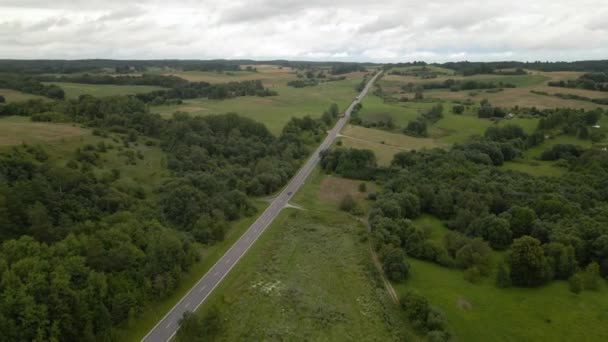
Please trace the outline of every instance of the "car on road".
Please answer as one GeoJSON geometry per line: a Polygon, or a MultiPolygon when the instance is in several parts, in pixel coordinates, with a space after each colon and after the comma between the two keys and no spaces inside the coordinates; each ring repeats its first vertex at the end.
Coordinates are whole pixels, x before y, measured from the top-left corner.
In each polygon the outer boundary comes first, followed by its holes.
{"type": "Polygon", "coordinates": [[[287,195],[290,196],[292,195],[292,192],[288,192],[287,195]]]}

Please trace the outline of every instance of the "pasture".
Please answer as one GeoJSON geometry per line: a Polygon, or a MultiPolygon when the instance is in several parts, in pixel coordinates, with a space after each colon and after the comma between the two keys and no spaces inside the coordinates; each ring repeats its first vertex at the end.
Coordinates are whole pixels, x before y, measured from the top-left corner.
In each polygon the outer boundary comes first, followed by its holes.
{"type": "Polygon", "coordinates": [[[4,96],[6,103],[15,102],[20,102],[29,100],[34,99],[45,99],[47,98],[41,96],[29,94],[14,90],[10,89],[0,89],[0,96],[4,96]]]}
{"type": "Polygon", "coordinates": [[[71,124],[39,123],[30,122],[28,117],[2,117],[0,120],[0,147],[15,145],[19,145],[23,143],[32,144],[46,144],[55,142],[59,142],[63,140],[83,136],[91,133],[90,131],[71,124]]]}
{"type": "Polygon", "coordinates": [[[347,125],[341,133],[340,141],[342,142],[343,146],[347,147],[372,150],[376,156],[379,165],[385,166],[389,165],[393,158],[394,154],[403,151],[438,148],[448,146],[432,138],[418,138],[399,133],[394,133],[382,130],[362,127],[353,125],[347,125]]]}
{"type": "MultiPolygon", "coordinates": [[[[220,114],[232,112],[245,116],[265,124],[273,134],[279,135],[285,124],[293,117],[302,117],[308,115],[319,118],[325,110],[333,103],[337,103],[340,110],[344,110],[356,96],[355,88],[361,81],[364,73],[351,73],[345,80],[322,83],[312,87],[296,88],[288,86],[275,79],[278,83],[270,89],[278,91],[278,96],[265,97],[249,96],[238,97],[225,100],[216,100],[200,99],[186,100],[182,105],[174,105],[152,106],[151,110],[168,118],[176,111],[186,112],[195,115],[201,115],[220,114]]],[[[264,86],[269,86],[265,81],[264,86]]]]}
{"type": "Polygon", "coordinates": [[[91,84],[74,83],[66,82],[43,82],[46,84],[53,84],[57,85],[63,89],[68,99],[75,99],[82,95],[90,95],[98,97],[102,97],[118,95],[128,95],[151,92],[152,91],[163,89],[162,87],[152,86],[126,85],[91,84]]]}

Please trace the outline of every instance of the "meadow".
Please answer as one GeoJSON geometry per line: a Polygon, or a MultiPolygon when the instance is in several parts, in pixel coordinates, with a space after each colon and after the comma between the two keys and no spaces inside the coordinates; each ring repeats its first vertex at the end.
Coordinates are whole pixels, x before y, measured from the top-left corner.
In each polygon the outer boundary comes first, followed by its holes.
{"type": "Polygon", "coordinates": [[[176,74],[181,77],[203,81],[217,83],[226,82],[231,80],[238,81],[249,79],[261,79],[265,87],[278,92],[278,96],[265,97],[247,96],[223,100],[194,99],[185,101],[180,105],[174,105],[152,106],[151,110],[168,118],[177,111],[198,115],[222,114],[232,112],[248,117],[265,124],[273,134],[278,135],[286,123],[293,117],[302,117],[308,115],[312,117],[320,117],[325,110],[333,103],[338,103],[340,110],[344,110],[353,100],[356,95],[356,86],[362,81],[364,73],[357,72],[345,75],[347,79],[340,81],[327,82],[311,87],[297,88],[291,87],[286,84],[289,80],[297,79],[295,74],[286,69],[277,69],[283,72],[271,71],[265,72],[260,68],[258,72],[235,72],[235,76],[226,76],[226,73],[199,72],[190,71],[176,74]],[[246,77],[239,73],[245,73],[246,77]],[[191,76],[186,77],[185,73],[191,76]]]}
{"type": "MultiPolygon", "coordinates": [[[[463,341],[600,341],[608,339],[608,288],[604,282],[598,291],[585,291],[577,295],[570,292],[566,281],[553,281],[547,285],[537,288],[497,288],[494,284],[494,274],[476,284],[465,281],[462,271],[443,267],[427,262],[408,258],[411,267],[408,279],[402,284],[393,284],[398,293],[403,293],[409,289],[413,289],[426,297],[432,305],[440,307],[446,315],[449,326],[458,340],[463,341]]],[[[414,223],[431,229],[431,239],[439,241],[447,230],[439,220],[429,216],[421,216],[414,223]]],[[[494,263],[502,258],[502,253],[493,252],[494,263]]]]}
{"type": "Polygon", "coordinates": [[[408,136],[404,134],[390,132],[378,129],[367,128],[353,125],[347,125],[341,133],[340,142],[346,147],[372,150],[376,156],[379,165],[384,166],[388,166],[396,153],[403,151],[437,148],[448,146],[432,138],[419,138],[408,136]]]}
{"type": "MultiPolygon", "coordinates": [[[[417,340],[416,336],[412,335],[398,307],[389,297],[370,258],[366,227],[345,213],[338,211],[336,199],[328,195],[322,187],[333,184],[344,193],[355,191],[360,183],[323,175],[317,168],[305,185],[296,195],[293,202],[302,206],[305,210],[285,209],[233,270],[218,287],[199,311],[201,315],[214,306],[219,310],[223,328],[216,340],[222,341],[245,340],[261,340],[368,341],[417,340]]],[[[365,201],[359,197],[358,202],[365,201]]]]}
{"type": "Polygon", "coordinates": [[[73,138],[89,134],[91,133],[87,130],[71,124],[32,123],[27,117],[0,117],[0,148],[4,146],[17,145],[24,143],[45,144],[51,142],[56,142],[68,138],[73,138]]]}
{"type": "Polygon", "coordinates": [[[164,88],[155,86],[123,85],[93,84],[74,83],[66,82],[43,82],[46,84],[56,84],[64,90],[67,99],[75,99],[82,95],[91,95],[97,97],[103,97],[117,95],[127,95],[150,92],[164,88]]]}
{"type": "Polygon", "coordinates": [[[4,96],[6,103],[15,102],[19,102],[28,100],[33,99],[45,99],[45,97],[29,94],[14,90],[10,89],[0,89],[0,96],[4,96]]]}

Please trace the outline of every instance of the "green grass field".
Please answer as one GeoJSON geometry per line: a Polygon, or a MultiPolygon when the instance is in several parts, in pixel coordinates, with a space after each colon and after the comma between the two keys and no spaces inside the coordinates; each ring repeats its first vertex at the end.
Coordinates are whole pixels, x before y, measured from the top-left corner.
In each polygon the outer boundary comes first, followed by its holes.
{"type": "Polygon", "coordinates": [[[157,90],[163,89],[162,87],[150,86],[132,86],[118,85],[96,84],[68,83],[70,82],[43,82],[46,84],[55,84],[63,89],[68,99],[75,99],[82,95],[90,95],[98,97],[101,97],[117,95],[128,95],[141,93],[145,93],[157,90]]]}
{"type": "Polygon", "coordinates": [[[218,341],[257,340],[362,341],[389,341],[401,339],[417,340],[407,332],[407,326],[398,308],[391,300],[379,279],[370,257],[365,227],[344,213],[337,211],[335,205],[329,199],[322,199],[320,185],[325,177],[317,169],[293,201],[305,207],[305,211],[290,209],[284,210],[277,219],[260,238],[247,254],[224,280],[201,308],[203,312],[213,306],[219,308],[224,327],[218,341]]]}
{"type": "Polygon", "coordinates": [[[19,102],[28,100],[33,99],[46,99],[45,97],[29,94],[14,90],[10,89],[0,89],[0,96],[4,96],[6,103],[15,102],[19,102]]]}
{"type": "MultiPolygon", "coordinates": [[[[539,288],[513,288],[501,289],[494,286],[493,277],[483,279],[479,284],[472,284],[464,279],[462,270],[450,269],[431,263],[408,258],[411,267],[409,278],[402,284],[395,284],[396,291],[403,293],[408,289],[414,289],[426,297],[432,304],[441,308],[446,315],[449,327],[459,341],[602,341],[608,339],[608,288],[604,283],[599,291],[585,291],[578,295],[571,294],[565,281],[554,281],[547,285],[539,288]]],[[[414,222],[419,225],[431,227],[431,239],[441,240],[442,234],[447,230],[438,220],[428,216],[423,216],[414,222]]],[[[500,257],[500,253],[494,253],[495,260],[500,257]]]]}
{"type": "Polygon", "coordinates": [[[433,138],[419,138],[413,137],[400,133],[393,133],[378,129],[366,128],[361,126],[347,125],[341,133],[340,141],[342,141],[343,146],[360,149],[368,149],[373,151],[376,156],[379,165],[385,166],[389,165],[393,158],[394,154],[403,151],[438,148],[448,147],[433,138]]]}
{"type": "Polygon", "coordinates": [[[60,141],[64,139],[68,139],[90,134],[90,131],[71,124],[39,123],[32,122],[26,117],[19,117],[13,116],[11,117],[0,117],[0,147],[6,146],[17,145],[24,143],[43,144],[60,141]]]}
{"type": "Polygon", "coordinates": [[[555,165],[555,162],[522,159],[518,160],[506,162],[501,166],[502,169],[509,170],[517,171],[529,174],[533,176],[542,176],[557,177],[563,175],[567,171],[566,168],[560,167],[555,165]]]}
{"type": "Polygon", "coordinates": [[[220,114],[234,112],[265,124],[273,134],[278,135],[286,123],[293,117],[301,117],[308,115],[319,118],[325,110],[333,103],[338,103],[340,110],[344,110],[353,100],[356,95],[355,87],[362,80],[362,75],[345,80],[325,83],[313,87],[295,88],[281,84],[271,89],[278,91],[278,96],[267,97],[247,96],[224,100],[215,100],[197,99],[184,101],[183,105],[163,106],[154,106],[151,110],[169,118],[176,110],[198,115],[220,114]]]}

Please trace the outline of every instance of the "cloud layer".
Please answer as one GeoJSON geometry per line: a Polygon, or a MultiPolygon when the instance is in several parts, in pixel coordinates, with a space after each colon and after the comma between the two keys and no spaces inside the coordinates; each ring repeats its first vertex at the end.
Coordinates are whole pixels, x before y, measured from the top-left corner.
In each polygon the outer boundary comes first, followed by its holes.
{"type": "Polygon", "coordinates": [[[310,1],[294,0],[273,1],[265,0],[240,0],[230,2],[214,0],[176,0],[172,1],[146,0],[125,1],[121,0],[0,0],[0,58],[22,58],[35,59],[68,58],[162,59],[167,58],[196,59],[228,58],[366,61],[385,62],[420,60],[434,61],[473,60],[573,60],[608,58],[608,4],[603,0],[580,0],[576,2],[560,0],[467,1],[433,0],[425,2],[406,0],[387,0],[380,2],[356,0],[310,1]]]}

